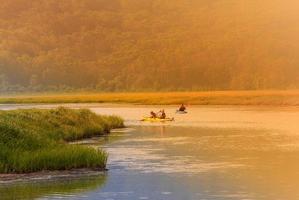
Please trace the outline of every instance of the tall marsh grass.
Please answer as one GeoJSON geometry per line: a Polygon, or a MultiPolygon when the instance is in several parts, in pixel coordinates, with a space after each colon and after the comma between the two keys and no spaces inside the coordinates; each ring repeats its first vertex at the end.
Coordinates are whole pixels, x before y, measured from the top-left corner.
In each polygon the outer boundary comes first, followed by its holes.
{"type": "Polygon", "coordinates": [[[107,155],[104,151],[77,145],[68,145],[66,142],[104,134],[109,132],[112,128],[118,128],[124,126],[122,118],[114,116],[99,116],[86,109],[74,110],[61,107],[56,109],[46,110],[35,109],[27,110],[0,111],[0,173],[22,173],[39,171],[44,170],[65,170],[77,168],[95,168],[104,169],[107,161],[107,155]]]}
{"type": "Polygon", "coordinates": [[[219,91],[185,92],[170,92],[134,93],[90,93],[44,94],[19,95],[9,96],[0,96],[0,103],[76,103],[129,103],[133,104],[166,105],[175,105],[183,103],[195,105],[279,105],[299,105],[299,90],[270,90],[262,91],[256,90],[258,91],[219,91]]]}

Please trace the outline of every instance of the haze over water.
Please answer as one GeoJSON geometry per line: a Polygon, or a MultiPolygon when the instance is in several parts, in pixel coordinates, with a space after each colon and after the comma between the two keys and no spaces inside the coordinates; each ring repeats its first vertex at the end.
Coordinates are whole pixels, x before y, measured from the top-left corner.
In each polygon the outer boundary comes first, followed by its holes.
{"type": "MultiPolygon", "coordinates": [[[[91,145],[102,146],[109,152],[108,171],[104,177],[97,177],[99,184],[91,178],[90,183],[91,187],[87,187],[88,181],[84,180],[82,184],[76,184],[73,190],[62,192],[50,185],[39,189],[33,190],[37,185],[33,184],[27,185],[27,190],[32,189],[30,198],[49,199],[84,199],[128,200],[137,199],[174,200],[189,199],[193,200],[200,199],[289,199],[299,199],[299,193],[297,189],[299,182],[299,129],[298,125],[299,113],[299,107],[255,107],[223,106],[190,106],[187,115],[175,115],[175,107],[166,107],[166,113],[175,118],[175,122],[162,124],[139,122],[140,119],[152,110],[159,110],[162,106],[153,107],[147,106],[103,106],[95,104],[81,104],[79,105],[66,105],[72,107],[87,107],[100,114],[115,114],[120,115],[126,119],[126,123],[129,128],[112,134],[104,141],[100,139],[94,139],[87,142],[91,145]]],[[[10,185],[5,191],[10,191],[8,195],[20,196],[22,190],[9,190],[10,185]]],[[[0,106],[0,109],[13,109],[18,107],[0,106]]],[[[53,106],[44,105],[35,106],[45,108],[53,106]]],[[[61,182],[66,186],[73,181],[61,182]]],[[[0,186],[0,192],[5,190],[0,186]]]]}

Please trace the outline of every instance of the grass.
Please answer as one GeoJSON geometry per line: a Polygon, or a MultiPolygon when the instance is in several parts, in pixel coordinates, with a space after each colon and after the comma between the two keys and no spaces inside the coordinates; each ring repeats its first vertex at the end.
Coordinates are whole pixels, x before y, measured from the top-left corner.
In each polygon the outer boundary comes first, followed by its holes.
{"type": "Polygon", "coordinates": [[[289,90],[283,91],[273,90],[271,91],[224,91],[202,92],[176,92],[154,93],[85,93],[63,94],[40,94],[5,96],[0,97],[0,103],[5,104],[12,103],[129,103],[134,104],[163,105],[171,105],[183,103],[197,105],[299,105],[299,90],[289,90]]]}
{"type": "Polygon", "coordinates": [[[77,168],[95,168],[104,169],[106,165],[107,155],[104,151],[77,145],[68,145],[67,142],[90,137],[107,133],[113,128],[123,127],[123,120],[115,116],[99,116],[86,109],[76,110],[68,109],[61,107],[56,109],[46,110],[35,109],[27,110],[0,111],[0,173],[21,173],[34,172],[44,170],[65,170],[77,168]]]}

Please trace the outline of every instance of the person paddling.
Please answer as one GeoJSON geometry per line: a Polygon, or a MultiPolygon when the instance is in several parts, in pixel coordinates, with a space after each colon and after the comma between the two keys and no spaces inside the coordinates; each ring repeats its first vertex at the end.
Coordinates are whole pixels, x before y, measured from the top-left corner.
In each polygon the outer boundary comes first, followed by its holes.
{"type": "Polygon", "coordinates": [[[179,109],[179,111],[184,112],[186,109],[185,105],[183,104],[182,103],[179,109]]]}
{"type": "Polygon", "coordinates": [[[156,113],[152,111],[150,113],[150,118],[153,118],[166,119],[166,114],[163,108],[162,110],[161,110],[157,113],[156,113]]]}
{"type": "Polygon", "coordinates": [[[151,111],[150,113],[150,117],[153,118],[157,118],[157,114],[155,112],[151,111]]]}
{"type": "Polygon", "coordinates": [[[166,118],[166,114],[163,108],[159,113],[159,118],[161,119],[165,119],[166,118]]]}

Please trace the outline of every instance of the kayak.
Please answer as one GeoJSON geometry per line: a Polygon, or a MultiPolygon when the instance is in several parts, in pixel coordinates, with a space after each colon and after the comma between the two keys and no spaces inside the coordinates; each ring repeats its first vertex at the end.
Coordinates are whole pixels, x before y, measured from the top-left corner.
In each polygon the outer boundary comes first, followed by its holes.
{"type": "Polygon", "coordinates": [[[174,121],[174,118],[167,118],[163,119],[157,118],[145,117],[140,121],[154,122],[165,122],[174,121]]]}
{"type": "Polygon", "coordinates": [[[185,111],[181,111],[177,110],[176,113],[177,114],[187,114],[189,112],[185,111]]]}

